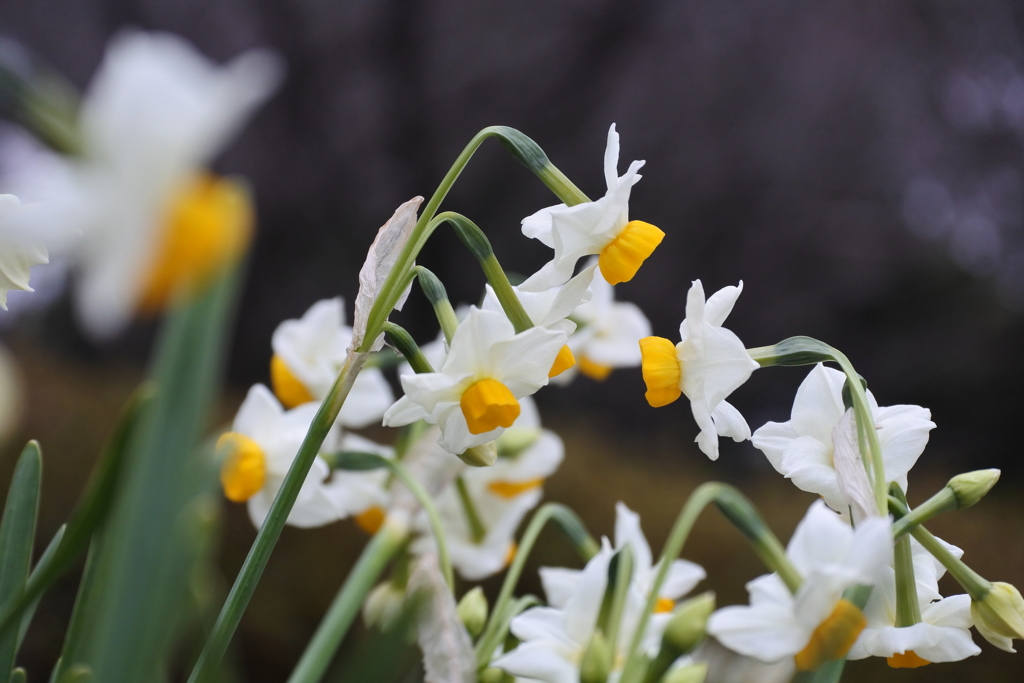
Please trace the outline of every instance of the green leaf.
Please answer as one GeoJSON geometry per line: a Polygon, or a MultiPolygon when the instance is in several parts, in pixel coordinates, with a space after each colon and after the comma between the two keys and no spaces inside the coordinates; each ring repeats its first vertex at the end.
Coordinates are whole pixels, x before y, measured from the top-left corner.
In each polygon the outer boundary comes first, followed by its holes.
{"type": "MultiPolygon", "coordinates": [[[[6,605],[18,602],[24,592],[30,565],[36,524],[41,483],[42,465],[41,451],[38,442],[30,441],[24,448],[16,466],[10,486],[0,527],[0,597],[6,605]]],[[[18,629],[9,627],[0,631],[0,681],[6,683],[10,680],[18,641],[18,629]]]]}
{"type": "MultiPolygon", "coordinates": [[[[52,539],[30,575],[27,583],[31,584],[33,579],[40,571],[44,570],[50,565],[65,534],[66,525],[62,525],[52,539]]],[[[18,650],[30,625],[39,602],[41,595],[36,595],[22,612],[16,644],[16,651],[18,650]]]]}
{"type": "Polygon", "coordinates": [[[96,558],[94,595],[90,595],[81,630],[85,637],[81,660],[68,662],[69,676],[80,663],[92,669],[93,680],[108,683],[129,683],[165,679],[164,668],[186,598],[189,578],[201,551],[207,526],[216,506],[211,491],[216,482],[210,448],[199,446],[219,384],[227,332],[237,291],[237,273],[229,273],[192,301],[176,309],[163,324],[152,371],[157,393],[129,436],[125,459],[96,558]]]}
{"type": "Polygon", "coordinates": [[[387,461],[379,454],[370,452],[354,451],[341,451],[323,456],[325,460],[332,468],[350,471],[366,471],[384,468],[388,466],[387,461]]]}
{"type": "Polygon", "coordinates": [[[24,592],[18,601],[5,603],[0,610],[0,629],[5,629],[33,600],[37,600],[52,583],[71,567],[88,545],[95,529],[101,524],[109,510],[123,465],[128,441],[140,414],[151,401],[153,395],[152,386],[144,385],[133,396],[123,410],[114,433],[92,475],[86,488],[75,509],[59,544],[51,554],[49,547],[29,578],[24,592]]]}

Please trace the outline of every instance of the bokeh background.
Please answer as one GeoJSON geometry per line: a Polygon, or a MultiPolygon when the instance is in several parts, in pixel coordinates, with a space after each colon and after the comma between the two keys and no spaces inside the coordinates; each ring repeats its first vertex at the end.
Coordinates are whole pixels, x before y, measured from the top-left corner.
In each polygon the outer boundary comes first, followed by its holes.
{"type": "MultiPolygon", "coordinates": [[[[471,0],[6,0],[0,4],[0,33],[31,50],[84,89],[110,36],[125,25],[180,33],[218,61],[260,45],[280,51],[289,66],[286,83],[217,164],[217,170],[246,176],[256,190],[260,224],[233,348],[220,423],[228,420],[250,383],[267,380],[271,332],[322,297],[355,295],[356,273],[375,231],[402,201],[431,191],[470,136],[488,124],[512,125],[534,138],[564,172],[593,197],[603,193],[602,158],[607,127],[615,121],[622,136],[622,169],[634,158],[648,161],[631,203],[631,216],[659,225],[668,237],[634,280],[617,288],[617,297],[638,303],[659,335],[674,337],[690,281],[700,277],[709,290],[744,280],[745,290],[728,323],[749,346],[766,345],[796,334],[812,335],[845,350],[883,405],[913,403],[930,407],[938,427],[911,478],[910,502],[920,502],[958,471],[999,466],[1005,478],[980,507],[934,521],[934,531],[968,551],[965,558],[986,577],[1024,584],[1024,478],[1020,434],[1024,389],[1024,5],[1002,0],[912,0],[905,2],[691,0],[475,2],[471,0]]],[[[546,492],[579,510],[595,533],[611,533],[616,499],[638,510],[656,549],[691,488],[713,477],[741,484],[785,539],[812,500],[782,480],[750,444],[723,444],[721,460],[710,464],[691,442],[697,431],[684,403],[653,411],[645,404],[639,370],[619,370],[600,386],[586,379],[539,394],[544,420],[567,441],[567,461],[546,492]]],[[[155,327],[143,322],[111,343],[95,345],[76,326],[66,290],[75,280],[57,266],[40,269],[37,300],[14,293],[0,333],[20,364],[25,393],[23,421],[0,458],[5,483],[23,439],[40,438],[47,458],[40,538],[49,538],[69,511],[123,401],[142,375],[155,327]]],[[[283,681],[365,540],[353,524],[343,522],[315,531],[286,530],[241,629],[234,655],[245,681],[283,681]]],[[[547,250],[518,233],[521,217],[553,202],[547,190],[495,143],[480,151],[445,203],[483,226],[507,268],[530,273],[546,260],[547,250]]],[[[708,567],[721,603],[745,601],[743,582],[760,572],[751,551],[711,512],[684,554],[708,567]]],[[[850,665],[849,680],[1020,681],[1022,662],[983,643],[980,659],[895,673],[878,660],[850,665]]],[[[802,368],[758,371],[733,397],[752,426],[787,418],[802,368]]],[[[31,679],[42,679],[57,652],[76,588],[73,576],[45,599],[22,654],[31,679]]],[[[477,301],[485,281],[453,236],[441,232],[420,259],[442,278],[453,300],[477,301]]],[[[220,569],[228,586],[255,534],[240,506],[226,507],[220,569]]],[[[434,337],[430,308],[415,296],[400,318],[422,341],[434,337]]],[[[537,563],[575,562],[553,534],[537,555],[537,563]]]]}

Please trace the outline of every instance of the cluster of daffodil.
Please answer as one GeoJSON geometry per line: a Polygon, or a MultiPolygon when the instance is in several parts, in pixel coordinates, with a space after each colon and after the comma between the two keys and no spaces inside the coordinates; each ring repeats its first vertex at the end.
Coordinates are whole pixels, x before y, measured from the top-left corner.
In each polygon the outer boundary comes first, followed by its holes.
{"type": "MultiPolygon", "coordinates": [[[[245,505],[259,535],[189,680],[199,681],[217,667],[283,525],[315,527],[350,518],[372,538],[292,675],[292,683],[319,680],[360,608],[367,624],[388,631],[413,611],[427,680],[495,683],[516,680],[556,683],[698,683],[705,680],[839,680],[846,659],[884,657],[893,668],[956,661],[980,653],[969,629],[1006,651],[1024,634],[1024,601],[1014,586],[986,581],[961,560],[962,551],[933,536],[922,525],[935,515],[975,505],[999,478],[996,469],[960,475],[916,510],[907,505],[908,474],[923,452],[934,424],[927,409],[906,405],[881,407],[842,352],[808,337],[793,337],[771,347],[749,348],[724,324],[742,292],[742,282],[707,295],[699,278],[689,289],[678,343],[656,336],[637,306],[615,300],[614,285],[632,280],[666,235],[657,226],[629,218],[629,198],[644,162],[636,160],[619,176],[619,136],[612,124],[604,157],[605,195],[592,201],[551,163],[537,144],[512,128],[489,127],[473,138],[426,205],[419,196],[402,205],[378,232],[361,270],[351,326],[341,297],[314,302],[300,319],[283,321],[270,339],[268,383],[253,386],[215,449],[224,497],[245,505]],[[785,549],[746,498],[730,486],[708,483],[690,494],[658,560],[654,556],[635,513],[618,503],[614,539],[594,540],[571,510],[549,502],[517,533],[565,456],[561,438],[543,426],[532,394],[580,376],[602,381],[615,369],[641,366],[648,404],[663,408],[685,395],[698,428],[697,445],[712,461],[719,458],[719,436],[750,442],[797,488],[818,495],[785,549]],[[513,287],[480,227],[461,214],[437,211],[479,145],[494,136],[562,201],[522,220],[522,233],[552,249],[551,261],[513,287]],[[749,541],[770,572],[747,584],[751,604],[717,609],[711,592],[685,598],[706,577],[703,568],[678,557],[701,510],[713,502],[749,541]],[[752,429],[727,399],[760,367],[814,365],[797,392],[789,421],[752,429]],[[415,260],[434,230],[451,226],[488,281],[478,305],[454,307],[438,277],[415,260]],[[556,522],[585,561],[583,569],[541,568],[545,600],[513,594],[537,535],[548,521],[556,522]],[[421,346],[389,317],[404,304],[417,284],[438,318],[438,338],[421,346]],[[478,586],[455,601],[456,579],[474,583],[507,569],[501,592],[490,605],[478,586]],[[390,444],[378,444],[357,430],[380,424],[398,429],[390,444]],[[964,595],[941,597],[937,582],[946,571],[964,588],[964,595]]],[[[135,32],[115,38],[89,90],[66,121],[36,102],[36,128],[57,152],[39,148],[4,182],[19,193],[0,197],[0,305],[10,289],[29,289],[29,268],[47,263],[50,251],[76,264],[76,305],[85,329],[100,337],[115,334],[135,315],[188,304],[245,255],[255,214],[245,183],[213,175],[203,168],[274,89],[282,71],[273,55],[257,51],[217,67],[174,36],[135,32]]],[[[0,640],[10,616],[0,604],[0,640]]]]}

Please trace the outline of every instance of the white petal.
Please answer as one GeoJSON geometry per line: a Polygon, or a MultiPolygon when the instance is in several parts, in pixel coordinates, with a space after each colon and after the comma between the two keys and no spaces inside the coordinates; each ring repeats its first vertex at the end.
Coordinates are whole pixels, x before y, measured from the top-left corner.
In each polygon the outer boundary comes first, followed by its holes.
{"type": "Polygon", "coordinates": [[[649,574],[652,566],[652,556],[650,547],[641,529],[639,515],[631,510],[621,502],[617,502],[616,507],[615,538],[617,550],[629,545],[632,549],[635,573],[649,574]]]}
{"type": "Polygon", "coordinates": [[[733,406],[723,399],[712,412],[711,416],[719,436],[732,438],[736,443],[749,439],[751,435],[749,427],[741,413],[733,406]]]}
{"type": "Polygon", "coordinates": [[[721,609],[712,614],[707,623],[707,631],[728,648],[746,656],[768,663],[775,662],[794,655],[806,645],[811,633],[797,622],[790,611],[776,605],[764,605],[753,607],[732,606],[721,609]]]}
{"type": "Polygon", "coordinates": [[[580,577],[581,571],[572,569],[563,568],[541,567],[539,571],[542,584],[548,604],[556,608],[563,609],[573,592],[580,577]]]}
{"type": "Polygon", "coordinates": [[[737,286],[728,286],[721,289],[715,293],[707,300],[705,310],[705,320],[709,325],[720,327],[731,312],[743,288],[743,284],[741,280],[737,286]]]}

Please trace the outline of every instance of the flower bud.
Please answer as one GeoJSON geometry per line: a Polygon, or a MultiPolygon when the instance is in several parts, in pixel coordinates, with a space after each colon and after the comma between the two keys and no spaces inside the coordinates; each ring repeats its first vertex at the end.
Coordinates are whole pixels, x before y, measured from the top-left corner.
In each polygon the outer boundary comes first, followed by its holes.
{"type": "Polygon", "coordinates": [[[580,664],[580,683],[606,683],[611,667],[612,651],[606,639],[600,630],[596,630],[582,657],[580,664]]]}
{"type": "Polygon", "coordinates": [[[661,679],[661,683],[704,683],[708,672],[708,664],[704,662],[697,662],[679,666],[671,670],[661,679]]]}
{"type": "Polygon", "coordinates": [[[541,430],[533,428],[525,428],[513,426],[505,430],[498,438],[496,443],[499,457],[515,457],[534,444],[541,435],[541,430]]]}
{"type": "Polygon", "coordinates": [[[363,605],[363,618],[367,626],[385,629],[389,624],[401,611],[406,592],[389,581],[386,581],[375,587],[368,595],[363,605]]]}
{"type": "Polygon", "coordinates": [[[458,616],[473,640],[480,635],[486,624],[488,616],[488,604],[481,588],[477,586],[465,594],[458,604],[457,609],[458,616]]]}
{"type": "Polygon", "coordinates": [[[465,451],[457,456],[467,465],[474,467],[487,467],[493,465],[497,459],[497,448],[494,441],[482,445],[469,448],[465,451]]]}
{"type": "Polygon", "coordinates": [[[975,626],[981,635],[994,645],[1009,652],[1015,652],[1012,646],[1012,639],[1024,639],[1024,600],[1018,590],[1012,585],[1002,582],[993,582],[990,592],[981,600],[972,600],[971,613],[975,626]]]}
{"type": "Polygon", "coordinates": [[[666,626],[662,639],[665,646],[671,648],[681,654],[685,654],[693,650],[706,636],[705,626],[710,615],[715,609],[715,595],[713,591],[708,591],[685,601],[678,606],[673,616],[666,626]]]}
{"type": "Polygon", "coordinates": [[[958,509],[963,509],[973,506],[982,499],[1000,478],[1000,469],[985,469],[961,474],[952,478],[947,485],[953,492],[956,499],[958,509]]]}
{"type": "Polygon", "coordinates": [[[510,674],[501,669],[493,667],[489,667],[484,669],[479,676],[479,683],[514,683],[515,678],[510,674]]]}

